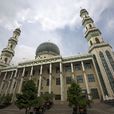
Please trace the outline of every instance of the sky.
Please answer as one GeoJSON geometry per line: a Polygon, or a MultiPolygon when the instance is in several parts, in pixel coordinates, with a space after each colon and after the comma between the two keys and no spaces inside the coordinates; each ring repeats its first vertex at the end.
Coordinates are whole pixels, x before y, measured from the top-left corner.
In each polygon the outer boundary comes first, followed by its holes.
{"type": "Polygon", "coordinates": [[[87,9],[87,10],[94,21],[97,28],[99,28],[102,34],[103,40],[109,43],[110,43],[114,50],[114,0],[60,0],[8,0],[0,0],[0,52],[7,46],[8,40],[11,37],[13,32],[16,28],[20,27],[21,30],[21,34],[19,38],[18,44],[16,47],[15,51],[15,55],[12,61],[12,64],[16,64],[23,61],[30,60],[35,58],[35,52],[37,48],[41,43],[49,41],[50,42],[54,43],[59,47],[61,55],[64,57],[71,56],[88,53],[88,49],[89,47],[87,42],[85,38],[84,37],[84,28],[83,28],[80,16],[80,10],[84,8],[87,9]]]}

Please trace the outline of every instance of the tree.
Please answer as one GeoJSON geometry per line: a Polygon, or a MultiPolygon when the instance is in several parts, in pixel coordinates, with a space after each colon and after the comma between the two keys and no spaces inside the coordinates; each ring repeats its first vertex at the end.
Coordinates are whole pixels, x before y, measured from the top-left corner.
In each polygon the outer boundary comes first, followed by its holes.
{"type": "Polygon", "coordinates": [[[43,99],[44,97],[45,102],[53,101],[53,94],[51,93],[52,94],[48,93],[44,93],[46,94],[43,94],[43,99]]]}
{"type": "Polygon", "coordinates": [[[87,99],[84,97],[83,96],[82,91],[79,85],[74,82],[72,82],[70,87],[68,88],[67,95],[68,95],[67,98],[69,102],[69,105],[75,107],[73,108],[75,112],[76,113],[77,113],[79,108],[79,107],[86,106],[87,103],[86,102],[87,99]]]}
{"type": "Polygon", "coordinates": [[[6,95],[0,95],[0,104],[3,104],[7,106],[7,105],[11,104],[12,96],[12,94],[8,94],[6,95]]]}
{"type": "Polygon", "coordinates": [[[27,114],[29,110],[30,110],[32,106],[36,106],[34,105],[38,103],[35,101],[39,101],[37,99],[37,89],[35,84],[33,80],[28,80],[30,81],[25,81],[27,82],[23,83],[22,89],[22,93],[21,94],[17,94],[16,97],[17,98],[15,103],[18,108],[21,109],[25,109],[25,114],[27,114]]]}

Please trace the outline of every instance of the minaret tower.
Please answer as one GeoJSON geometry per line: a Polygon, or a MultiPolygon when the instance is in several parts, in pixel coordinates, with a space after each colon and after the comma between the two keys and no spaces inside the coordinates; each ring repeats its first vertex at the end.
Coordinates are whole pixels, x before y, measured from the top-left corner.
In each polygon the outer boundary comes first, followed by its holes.
{"type": "Polygon", "coordinates": [[[96,27],[93,20],[89,15],[88,11],[86,9],[82,9],[80,12],[80,15],[82,19],[82,25],[84,26],[85,30],[85,34],[84,34],[86,39],[87,39],[89,46],[89,53],[95,54],[94,55],[96,62],[97,60],[98,66],[101,72],[101,76],[99,76],[99,77],[102,87],[104,93],[103,94],[103,98],[104,100],[110,98],[114,98],[114,56],[112,48],[109,44],[104,41],[101,35],[101,33],[99,29],[97,28],[96,27]]]}
{"type": "Polygon", "coordinates": [[[9,65],[15,53],[15,51],[14,50],[18,42],[18,39],[20,35],[21,31],[18,27],[17,29],[15,29],[14,33],[13,31],[13,36],[8,40],[8,44],[7,47],[2,50],[0,57],[0,68],[5,67],[9,65]]]}

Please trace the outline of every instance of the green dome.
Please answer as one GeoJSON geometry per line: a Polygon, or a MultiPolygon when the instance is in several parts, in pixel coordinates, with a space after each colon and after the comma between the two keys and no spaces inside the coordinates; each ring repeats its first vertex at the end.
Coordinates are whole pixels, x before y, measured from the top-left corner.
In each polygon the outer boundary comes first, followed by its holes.
{"type": "Polygon", "coordinates": [[[54,44],[49,42],[45,42],[41,44],[40,44],[37,49],[36,52],[36,57],[43,54],[51,54],[57,56],[55,55],[60,55],[60,52],[58,47],[56,47],[58,46],[54,44]]]}

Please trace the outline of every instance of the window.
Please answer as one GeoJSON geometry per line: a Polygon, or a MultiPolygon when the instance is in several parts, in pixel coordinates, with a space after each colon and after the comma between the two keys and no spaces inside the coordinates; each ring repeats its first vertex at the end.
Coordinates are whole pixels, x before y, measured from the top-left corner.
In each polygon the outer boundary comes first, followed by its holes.
{"type": "Polygon", "coordinates": [[[55,100],[61,100],[61,95],[55,95],[55,100]]]}
{"type": "Polygon", "coordinates": [[[33,72],[33,77],[35,75],[36,71],[34,69],[33,72]]]}
{"type": "Polygon", "coordinates": [[[47,86],[49,86],[49,79],[47,79],[46,87],[47,86]]]}
{"type": "Polygon", "coordinates": [[[56,78],[56,85],[60,85],[60,78],[56,78]]]}
{"type": "Polygon", "coordinates": [[[67,72],[71,72],[71,66],[65,66],[65,71],[67,72]]]}
{"type": "Polygon", "coordinates": [[[26,70],[24,75],[25,77],[29,75],[29,72],[27,71],[26,70]]]}
{"type": "Polygon", "coordinates": [[[110,85],[114,93],[114,79],[112,74],[109,68],[104,56],[102,52],[99,52],[99,55],[101,59],[103,66],[107,75],[108,79],[110,83],[110,85]]]}
{"type": "Polygon", "coordinates": [[[76,71],[81,70],[81,64],[76,64],[74,67],[74,68],[76,71]]]}
{"type": "Polygon", "coordinates": [[[93,25],[89,24],[89,28],[92,28],[92,26],[93,25]]]}
{"type": "Polygon", "coordinates": [[[85,68],[86,69],[91,69],[91,63],[86,63],[84,64],[85,68]]]}
{"type": "Polygon", "coordinates": [[[103,89],[104,94],[105,96],[108,95],[108,94],[105,83],[102,76],[99,66],[96,59],[95,55],[93,55],[95,62],[96,67],[99,75],[99,80],[100,78],[101,85],[103,89]]]}
{"type": "Polygon", "coordinates": [[[99,39],[97,38],[95,38],[96,43],[100,43],[99,39]]]}
{"type": "Polygon", "coordinates": [[[94,75],[92,74],[88,74],[88,82],[95,82],[94,75]]]}
{"type": "Polygon", "coordinates": [[[111,65],[113,70],[114,70],[114,61],[109,51],[107,49],[106,52],[105,52],[111,65]]]}
{"type": "Polygon", "coordinates": [[[37,82],[37,88],[39,85],[39,79],[37,82]]]}
{"type": "Polygon", "coordinates": [[[48,67],[47,72],[49,75],[49,69],[48,67]]]}
{"type": "Polygon", "coordinates": [[[72,78],[70,77],[66,77],[66,84],[71,84],[72,78]]]}
{"type": "Polygon", "coordinates": [[[90,43],[91,47],[93,44],[91,40],[90,43]]]}
{"type": "Polygon", "coordinates": [[[13,45],[10,45],[11,50],[13,47],[13,45]]]}
{"type": "Polygon", "coordinates": [[[5,63],[7,63],[7,60],[9,59],[5,58],[5,63]]]}
{"type": "Polygon", "coordinates": [[[94,99],[98,99],[99,97],[98,91],[97,88],[92,88],[91,90],[92,98],[94,99]]]}
{"type": "Polygon", "coordinates": [[[13,86],[14,89],[16,85],[16,81],[13,86]]]}
{"type": "Polygon", "coordinates": [[[83,77],[84,76],[81,75],[77,76],[77,83],[83,83],[83,77]]]}
{"type": "Polygon", "coordinates": [[[59,67],[56,67],[56,73],[59,73],[60,71],[59,67]]]}

